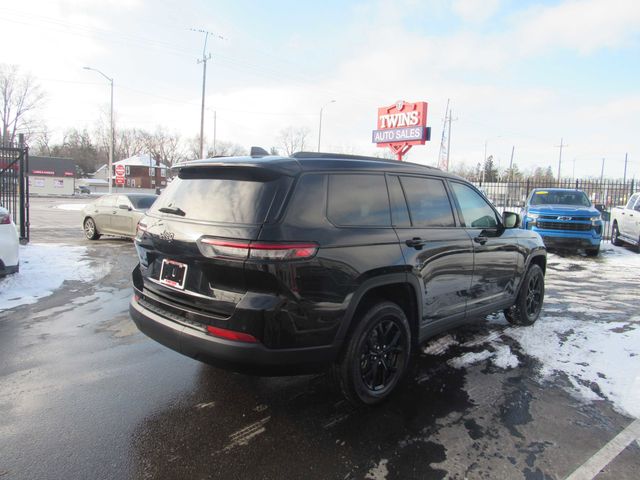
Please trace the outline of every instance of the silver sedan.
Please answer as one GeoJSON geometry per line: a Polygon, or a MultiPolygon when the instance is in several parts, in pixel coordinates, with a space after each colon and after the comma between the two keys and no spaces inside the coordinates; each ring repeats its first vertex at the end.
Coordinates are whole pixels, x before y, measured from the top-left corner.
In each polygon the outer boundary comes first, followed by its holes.
{"type": "Polygon", "coordinates": [[[102,235],[111,235],[131,237],[135,237],[138,222],[158,197],[152,194],[133,194],[119,194],[105,195],[86,205],[82,211],[82,223],[85,236],[91,240],[97,240],[102,235]]]}

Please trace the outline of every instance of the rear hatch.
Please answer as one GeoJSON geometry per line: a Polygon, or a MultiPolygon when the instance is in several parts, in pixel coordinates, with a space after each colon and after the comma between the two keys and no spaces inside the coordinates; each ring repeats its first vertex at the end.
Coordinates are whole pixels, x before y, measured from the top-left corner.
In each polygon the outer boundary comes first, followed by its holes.
{"type": "Polygon", "coordinates": [[[202,322],[201,316],[223,319],[229,317],[247,290],[242,247],[258,239],[263,225],[278,219],[294,179],[297,163],[291,162],[284,167],[280,164],[252,159],[247,163],[231,162],[186,164],[140,222],[136,245],[140,260],[141,278],[145,294],[167,306],[179,307],[182,314],[193,311],[192,319],[202,322]]]}

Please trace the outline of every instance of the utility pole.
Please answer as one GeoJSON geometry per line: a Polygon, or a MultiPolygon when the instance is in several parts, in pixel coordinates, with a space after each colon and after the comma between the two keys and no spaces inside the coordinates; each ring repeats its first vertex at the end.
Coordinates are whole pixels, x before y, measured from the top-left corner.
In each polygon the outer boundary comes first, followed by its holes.
{"type": "MultiPolygon", "coordinates": [[[[192,27],[191,31],[205,34],[204,44],[202,58],[197,60],[198,64],[202,63],[203,67],[202,97],[201,104],[200,138],[200,154],[201,158],[205,158],[204,147],[204,119],[205,103],[206,81],[206,69],[208,60],[212,58],[211,54],[206,54],[207,43],[209,35],[215,35],[211,32],[201,29],[193,29],[192,27]]],[[[224,36],[216,35],[219,39],[224,40],[224,36]]]]}
{"type": "Polygon", "coordinates": [[[513,171],[513,161],[514,157],[515,145],[513,145],[510,159],[509,168],[509,176],[508,181],[510,182],[512,181],[513,171]]]}
{"type": "Polygon", "coordinates": [[[605,158],[602,158],[601,175],[600,179],[600,183],[604,182],[603,181],[604,169],[605,162],[605,158]]]}
{"type": "Polygon", "coordinates": [[[217,113],[218,112],[214,111],[214,120],[213,139],[213,146],[214,156],[217,155],[216,143],[217,125],[217,113]]]}
{"type": "Polygon", "coordinates": [[[443,169],[443,161],[445,145],[445,138],[447,122],[449,117],[449,109],[450,99],[447,99],[447,103],[445,112],[445,116],[443,122],[441,141],[439,153],[438,158],[438,167],[443,169]]]}
{"type": "Polygon", "coordinates": [[[447,149],[446,164],[446,168],[444,170],[449,171],[450,154],[451,136],[452,111],[449,111],[448,128],[447,149]]]}
{"type": "Polygon", "coordinates": [[[318,141],[318,150],[316,151],[320,152],[321,146],[321,141],[322,121],[323,109],[328,106],[328,105],[336,102],[336,100],[331,100],[321,107],[319,114],[319,120],[318,141]]]}
{"type": "Polygon", "coordinates": [[[623,187],[626,182],[627,169],[628,161],[628,153],[625,153],[624,173],[623,178],[623,187]]]}
{"type": "Polygon", "coordinates": [[[113,78],[108,76],[99,70],[91,67],[85,66],[83,69],[96,72],[109,81],[110,85],[110,136],[108,166],[108,193],[112,194],[113,159],[115,147],[114,119],[113,118],[114,114],[113,107],[113,99],[114,85],[113,78]]]}
{"type": "Polygon", "coordinates": [[[567,147],[568,145],[563,143],[563,138],[561,138],[561,142],[560,145],[556,146],[556,148],[560,148],[559,153],[558,174],[558,182],[560,181],[561,177],[561,169],[562,155],[562,151],[563,147],[567,147]]]}

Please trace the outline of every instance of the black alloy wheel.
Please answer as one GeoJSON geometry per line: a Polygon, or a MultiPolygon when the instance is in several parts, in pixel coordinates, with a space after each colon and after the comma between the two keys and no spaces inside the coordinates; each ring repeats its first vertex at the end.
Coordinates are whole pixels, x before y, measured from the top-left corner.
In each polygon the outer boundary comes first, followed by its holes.
{"type": "Polygon", "coordinates": [[[391,302],[376,303],[354,320],[357,324],[348,338],[344,353],[334,367],[333,371],[345,396],[351,403],[371,405],[379,403],[386,399],[403,379],[408,367],[411,351],[411,333],[405,312],[396,304],[391,302]]]}
{"type": "Polygon", "coordinates": [[[391,318],[386,318],[377,323],[369,332],[366,340],[362,345],[360,356],[360,372],[363,383],[370,391],[379,391],[383,390],[393,383],[397,374],[402,370],[400,367],[403,361],[403,357],[406,353],[403,343],[403,333],[399,325],[391,318]]]}
{"type": "Polygon", "coordinates": [[[505,318],[512,324],[517,325],[532,325],[539,317],[541,312],[544,299],[544,274],[541,268],[537,264],[533,264],[529,268],[524,278],[514,305],[504,311],[505,318]]]}

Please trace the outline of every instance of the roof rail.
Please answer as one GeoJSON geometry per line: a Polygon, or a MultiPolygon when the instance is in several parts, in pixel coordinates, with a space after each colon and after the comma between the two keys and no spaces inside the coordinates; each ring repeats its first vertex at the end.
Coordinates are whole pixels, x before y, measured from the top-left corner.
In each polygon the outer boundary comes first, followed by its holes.
{"type": "Polygon", "coordinates": [[[419,165],[419,166],[431,169],[438,169],[432,166],[412,163],[413,162],[399,162],[398,160],[381,158],[377,157],[346,154],[342,154],[322,152],[306,152],[297,152],[289,156],[292,158],[299,159],[343,159],[347,160],[351,159],[356,160],[363,160],[384,162],[393,163],[408,163],[412,165],[419,165]]]}

